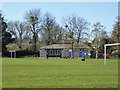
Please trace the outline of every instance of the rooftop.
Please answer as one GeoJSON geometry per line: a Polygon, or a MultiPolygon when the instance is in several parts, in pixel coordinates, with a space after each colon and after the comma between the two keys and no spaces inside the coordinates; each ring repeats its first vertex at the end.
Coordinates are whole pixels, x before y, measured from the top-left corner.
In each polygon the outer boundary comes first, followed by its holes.
{"type": "MultiPolygon", "coordinates": [[[[71,44],[53,44],[51,45],[46,46],[39,48],[42,49],[66,49],[71,48],[71,44]]],[[[74,43],[73,48],[88,48],[90,47],[83,45],[79,44],[75,44],[74,43]]]]}

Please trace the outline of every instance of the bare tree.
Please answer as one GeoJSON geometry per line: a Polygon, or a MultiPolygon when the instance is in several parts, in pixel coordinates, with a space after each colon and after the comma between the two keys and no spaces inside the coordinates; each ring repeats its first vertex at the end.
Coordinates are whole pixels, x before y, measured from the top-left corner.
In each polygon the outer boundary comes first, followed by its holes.
{"type": "Polygon", "coordinates": [[[53,43],[59,43],[57,44],[63,43],[65,31],[63,28],[58,25],[55,25],[53,35],[52,34],[53,39],[53,43]]]}
{"type": "Polygon", "coordinates": [[[66,21],[65,24],[65,25],[69,26],[67,28],[71,34],[72,31],[73,33],[73,37],[75,41],[76,39],[77,44],[79,44],[81,40],[82,37],[83,39],[85,35],[89,35],[87,34],[88,30],[87,32],[89,23],[83,18],[72,15],[73,16],[69,16],[65,21],[66,21]]]}
{"type": "Polygon", "coordinates": [[[92,33],[94,40],[94,44],[96,52],[96,60],[98,57],[98,51],[100,40],[101,35],[104,35],[106,33],[104,31],[105,27],[104,26],[99,23],[101,22],[98,22],[93,25],[94,29],[93,28],[92,33]]]}
{"type": "Polygon", "coordinates": [[[26,11],[25,16],[25,18],[27,22],[30,26],[31,29],[30,29],[33,35],[34,43],[34,52],[36,52],[36,48],[37,36],[40,30],[41,29],[36,29],[38,28],[41,21],[41,13],[40,9],[31,9],[33,10],[26,11]]]}
{"type": "Polygon", "coordinates": [[[69,29],[69,38],[71,39],[71,43],[72,53],[72,58],[74,58],[73,54],[74,56],[73,51],[74,38],[73,37],[74,33],[73,30],[75,29],[70,29],[66,23],[65,28],[68,29],[69,29]]]}
{"type": "Polygon", "coordinates": [[[82,38],[83,34],[87,34],[87,31],[86,31],[88,28],[89,23],[84,19],[83,18],[72,15],[73,16],[70,16],[63,20],[65,21],[64,25],[65,23],[65,27],[69,32],[69,38],[71,38],[72,53],[72,59],[73,57],[73,47],[74,39],[77,43],[78,44],[79,44],[81,40],[81,36],[82,38]]]}
{"type": "Polygon", "coordinates": [[[20,48],[22,45],[22,41],[25,34],[25,24],[26,26],[25,22],[15,21],[16,22],[10,21],[8,24],[8,30],[17,40],[18,38],[18,44],[20,48]]]}
{"type": "Polygon", "coordinates": [[[15,29],[14,23],[15,22],[11,21],[9,22],[8,23],[8,30],[12,35],[14,38],[18,38],[17,33],[17,31],[15,29]]]}
{"type": "Polygon", "coordinates": [[[55,29],[58,27],[56,27],[56,23],[55,19],[50,13],[46,12],[43,18],[43,21],[41,27],[41,35],[43,39],[47,45],[51,44],[55,41],[53,40],[56,40],[56,38],[55,34],[57,34],[56,31],[57,30],[59,29],[55,29]]]}

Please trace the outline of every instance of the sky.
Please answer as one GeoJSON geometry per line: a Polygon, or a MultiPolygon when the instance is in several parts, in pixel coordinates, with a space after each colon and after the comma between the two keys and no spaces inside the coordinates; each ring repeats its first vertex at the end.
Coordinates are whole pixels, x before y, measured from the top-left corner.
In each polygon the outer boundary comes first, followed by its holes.
{"type": "Polygon", "coordinates": [[[91,30],[94,23],[99,22],[106,27],[106,31],[109,32],[111,32],[114,24],[117,19],[116,18],[118,15],[118,2],[3,2],[2,5],[2,12],[4,16],[7,21],[13,21],[18,20],[23,21],[24,19],[25,12],[31,9],[40,8],[42,14],[45,14],[45,12],[50,12],[56,19],[57,23],[58,23],[62,26],[63,21],[63,17],[66,17],[72,15],[76,15],[76,16],[84,18],[86,20],[91,23],[90,28],[91,30]]]}

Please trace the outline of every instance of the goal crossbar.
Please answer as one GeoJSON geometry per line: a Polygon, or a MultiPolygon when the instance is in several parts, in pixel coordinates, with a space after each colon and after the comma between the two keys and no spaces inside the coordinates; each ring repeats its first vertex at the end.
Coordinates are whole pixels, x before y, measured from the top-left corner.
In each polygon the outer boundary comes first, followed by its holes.
{"type": "Polygon", "coordinates": [[[120,43],[115,43],[113,44],[105,44],[104,47],[104,65],[106,65],[106,46],[109,46],[120,45],[120,43]]]}

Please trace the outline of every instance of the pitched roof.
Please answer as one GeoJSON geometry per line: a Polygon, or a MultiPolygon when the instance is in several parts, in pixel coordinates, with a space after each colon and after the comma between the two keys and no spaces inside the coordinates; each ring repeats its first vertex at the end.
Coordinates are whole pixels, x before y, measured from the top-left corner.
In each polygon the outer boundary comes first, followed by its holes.
{"type": "MultiPolygon", "coordinates": [[[[71,48],[71,44],[53,44],[51,45],[46,46],[39,48],[42,49],[67,49],[71,48]]],[[[74,48],[90,48],[87,46],[78,44],[74,44],[73,47],[74,48]]]]}

